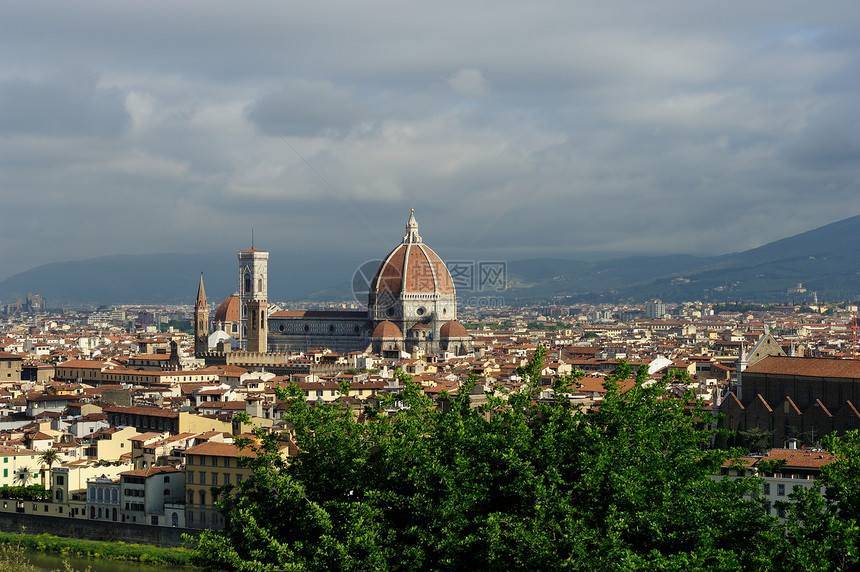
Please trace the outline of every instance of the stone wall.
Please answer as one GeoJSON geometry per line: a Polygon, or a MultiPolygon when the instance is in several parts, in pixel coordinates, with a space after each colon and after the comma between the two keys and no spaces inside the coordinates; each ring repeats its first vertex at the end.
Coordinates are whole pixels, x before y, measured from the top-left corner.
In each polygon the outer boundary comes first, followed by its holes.
{"type": "Polygon", "coordinates": [[[198,535],[200,530],[154,526],[126,523],[98,521],[25,514],[0,513],[0,531],[10,533],[47,534],[78,539],[114,542],[119,541],[166,547],[182,547],[181,534],[186,533],[198,535]]]}

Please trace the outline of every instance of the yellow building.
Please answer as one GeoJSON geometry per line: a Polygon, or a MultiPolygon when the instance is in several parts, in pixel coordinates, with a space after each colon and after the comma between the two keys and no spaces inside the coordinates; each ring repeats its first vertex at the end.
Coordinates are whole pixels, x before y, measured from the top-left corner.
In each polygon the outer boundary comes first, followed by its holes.
{"type": "Polygon", "coordinates": [[[254,453],[247,450],[243,451],[232,444],[209,441],[186,450],[186,527],[201,529],[203,528],[219,529],[224,527],[224,519],[214,504],[213,487],[237,484],[251,475],[251,470],[239,466],[239,456],[255,457],[254,453]]]}
{"type": "Polygon", "coordinates": [[[39,483],[39,472],[41,468],[38,451],[27,449],[17,449],[12,447],[0,446],[0,468],[0,486],[5,487],[30,485],[39,483]]]}

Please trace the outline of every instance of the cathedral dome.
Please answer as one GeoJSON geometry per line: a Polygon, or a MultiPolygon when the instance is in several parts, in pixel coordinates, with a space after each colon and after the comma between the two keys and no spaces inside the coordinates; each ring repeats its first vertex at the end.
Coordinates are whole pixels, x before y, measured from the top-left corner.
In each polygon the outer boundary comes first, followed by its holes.
{"type": "Polygon", "coordinates": [[[392,322],[387,320],[381,322],[376,326],[371,335],[371,339],[401,339],[403,336],[400,329],[392,322]]]}
{"type": "Polygon", "coordinates": [[[240,319],[240,299],[238,295],[234,294],[225,299],[219,306],[214,317],[214,322],[219,322],[223,323],[230,322],[238,322],[240,319]]]}
{"type": "Polygon", "coordinates": [[[440,332],[440,337],[444,339],[451,338],[468,338],[469,334],[464,326],[455,320],[451,320],[442,325],[440,332]]]}
{"type": "Polygon", "coordinates": [[[383,296],[410,294],[430,294],[455,295],[455,290],[452,278],[445,264],[433,250],[423,243],[418,231],[418,225],[412,212],[406,226],[406,233],[401,244],[389,253],[379,267],[370,285],[370,306],[374,304],[375,300],[383,296]]]}

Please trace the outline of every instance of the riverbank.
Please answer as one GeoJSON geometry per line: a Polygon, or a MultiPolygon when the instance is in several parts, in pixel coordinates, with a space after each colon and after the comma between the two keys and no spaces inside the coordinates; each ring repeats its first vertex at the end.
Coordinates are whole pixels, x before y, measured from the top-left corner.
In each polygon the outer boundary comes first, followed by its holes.
{"type": "Polygon", "coordinates": [[[12,545],[19,546],[24,549],[57,554],[61,556],[75,556],[79,557],[175,566],[191,566],[191,551],[184,548],[165,548],[134,543],[93,541],[53,536],[46,534],[30,535],[24,534],[0,533],[0,545],[12,545]]]}

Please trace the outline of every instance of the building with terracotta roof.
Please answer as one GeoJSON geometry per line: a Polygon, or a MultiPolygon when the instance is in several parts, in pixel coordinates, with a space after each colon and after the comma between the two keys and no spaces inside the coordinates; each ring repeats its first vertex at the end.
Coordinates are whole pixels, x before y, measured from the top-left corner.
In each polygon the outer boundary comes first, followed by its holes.
{"type": "Polygon", "coordinates": [[[241,481],[250,477],[252,471],[239,465],[239,457],[255,457],[251,450],[240,450],[236,445],[220,442],[209,441],[185,450],[186,466],[185,479],[186,499],[186,527],[200,529],[206,528],[219,529],[224,527],[224,518],[214,504],[216,500],[212,488],[226,485],[236,485],[241,481]]]}
{"type": "Polygon", "coordinates": [[[792,441],[789,448],[774,448],[762,456],[747,456],[739,459],[741,465],[737,466],[733,460],[727,461],[721,470],[721,474],[734,477],[757,476],[763,480],[760,497],[764,497],[766,514],[775,514],[781,518],[785,517],[784,507],[780,507],[780,502],[790,501],[790,494],[798,488],[812,488],[820,486],[816,481],[821,472],[821,468],[834,461],[833,455],[825,451],[796,449],[796,441],[792,441]]]}
{"type": "MultiPolygon", "coordinates": [[[[261,317],[266,307],[268,253],[253,248],[240,253],[240,288],[238,297],[230,297],[222,303],[215,315],[216,323],[222,324],[228,334],[244,342],[251,353],[302,351],[312,347],[323,347],[342,353],[372,349],[379,354],[383,345],[387,354],[423,352],[429,354],[448,352],[459,355],[471,352],[470,338],[464,327],[457,322],[457,306],[456,291],[451,275],[441,258],[424,242],[418,231],[418,223],[411,211],[401,242],[384,257],[367,285],[367,311],[337,311],[315,310],[280,311],[269,314],[265,321],[261,317]],[[386,322],[395,328],[384,327],[384,332],[377,328],[386,322]],[[238,328],[232,329],[238,313],[238,328]],[[384,340],[373,333],[385,334],[384,340]],[[268,341],[263,349],[262,338],[268,341]],[[248,311],[249,303],[254,311],[248,311]]],[[[206,355],[207,364],[214,363],[215,355],[206,355]]]]}
{"type": "Polygon", "coordinates": [[[849,430],[860,428],[860,360],[850,359],[791,357],[770,354],[740,372],[739,381],[734,391],[727,394],[720,405],[726,427],[732,430],[747,430],[756,428],[773,433],[773,445],[783,445],[788,438],[797,437],[809,443],[815,443],[821,436],[836,431],[839,435],[849,430]]]}

